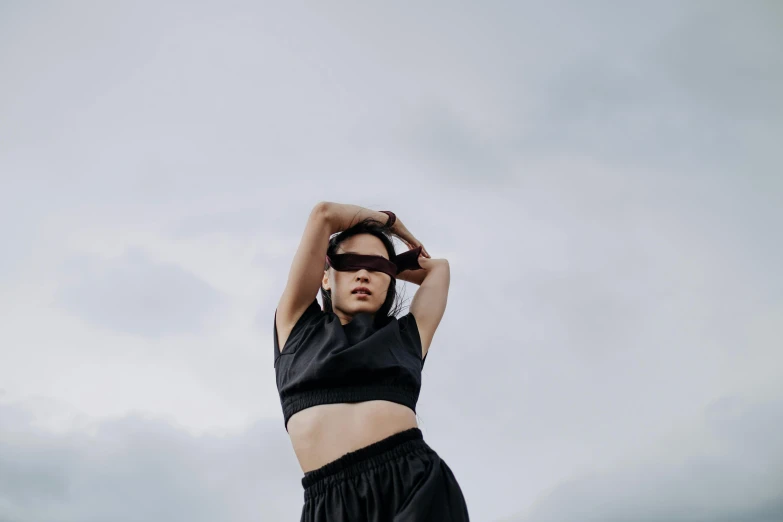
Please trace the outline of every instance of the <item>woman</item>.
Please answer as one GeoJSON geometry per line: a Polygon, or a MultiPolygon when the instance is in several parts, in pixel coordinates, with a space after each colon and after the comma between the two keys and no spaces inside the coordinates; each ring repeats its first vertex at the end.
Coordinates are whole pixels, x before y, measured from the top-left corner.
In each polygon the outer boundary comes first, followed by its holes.
{"type": "Polygon", "coordinates": [[[304,498],[301,521],[468,521],[468,514],[463,495],[449,467],[422,439],[415,412],[421,381],[421,370],[436,329],[445,311],[450,277],[448,261],[433,258],[392,212],[378,212],[351,205],[323,202],[316,205],[310,215],[275,314],[275,368],[286,428],[303,472],[304,498]],[[396,297],[396,278],[419,285],[407,315],[397,319],[392,308],[396,297]],[[412,249],[397,257],[390,235],[396,235],[412,249]],[[320,288],[324,310],[314,297],[320,288]]]}

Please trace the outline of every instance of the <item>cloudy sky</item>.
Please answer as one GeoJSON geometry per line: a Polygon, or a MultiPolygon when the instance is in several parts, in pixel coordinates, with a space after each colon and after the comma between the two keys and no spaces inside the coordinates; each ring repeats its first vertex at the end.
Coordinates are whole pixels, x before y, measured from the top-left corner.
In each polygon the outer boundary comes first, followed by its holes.
{"type": "Polygon", "coordinates": [[[425,370],[419,413],[425,437],[455,471],[475,521],[552,522],[778,522],[783,519],[783,369],[783,241],[783,158],[778,147],[783,129],[783,9],[778,1],[611,2],[317,2],[289,4],[166,2],[0,2],[0,522],[211,521],[298,520],[302,501],[301,474],[286,434],[274,382],[272,316],[309,211],[320,199],[394,210],[434,256],[451,260],[451,298],[425,370]]]}

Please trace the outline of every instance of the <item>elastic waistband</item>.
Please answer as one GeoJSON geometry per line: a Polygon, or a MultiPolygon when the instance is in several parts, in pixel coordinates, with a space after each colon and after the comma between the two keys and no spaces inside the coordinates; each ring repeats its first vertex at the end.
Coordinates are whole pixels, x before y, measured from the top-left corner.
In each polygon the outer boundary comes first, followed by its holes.
{"type": "Polygon", "coordinates": [[[302,483],[305,490],[305,500],[309,499],[322,493],[337,481],[351,477],[418,449],[432,451],[423,440],[422,432],[417,428],[411,428],[372,444],[349,453],[315,470],[305,473],[302,483]]]}
{"type": "Polygon", "coordinates": [[[356,403],[374,400],[384,400],[401,404],[410,408],[415,412],[419,394],[419,389],[383,384],[375,384],[371,385],[336,388],[321,388],[298,392],[293,395],[287,395],[281,398],[284,416],[284,420],[286,427],[291,416],[302,410],[316,405],[340,403],[356,403]]]}

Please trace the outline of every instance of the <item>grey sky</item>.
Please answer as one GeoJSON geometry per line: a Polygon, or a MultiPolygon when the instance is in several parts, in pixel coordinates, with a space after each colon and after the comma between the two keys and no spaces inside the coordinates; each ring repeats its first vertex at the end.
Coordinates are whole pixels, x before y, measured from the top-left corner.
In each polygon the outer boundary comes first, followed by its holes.
{"type": "Polygon", "coordinates": [[[70,261],[74,268],[73,273],[62,276],[65,282],[56,299],[61,307],[101,327],[106,327],[115,331],[145,337],[193,333],[201,333],[217,310],[221,296],[204,281],[186,272],[179,265],[168,265],[151,262],[144,253],[130,250],[120,257],[109,259],[77,259],[70,261]]]}
{"type": "Polygon", "coordinates": [[[284,429],[274,382],[271,329],[274,309],[308,212],[318,200],[328,200],[394,210],[435,257],[447,257],[453,270],[449,304],[425,371],[419,411],[425,436],[457,474],[475,520],[666,520],[771,522],[783,517],[783,447],[769,434],[781,431],[783,278],[780,274],[783,165],[777,145],[783,129],[782,9],[777,2],[603,2],[325,4],[263,7],[250,3],[3,4],[0,16],[0,368],[0,522],[124,520],[295,520],[301,504],[300,474],[284,429]]]}

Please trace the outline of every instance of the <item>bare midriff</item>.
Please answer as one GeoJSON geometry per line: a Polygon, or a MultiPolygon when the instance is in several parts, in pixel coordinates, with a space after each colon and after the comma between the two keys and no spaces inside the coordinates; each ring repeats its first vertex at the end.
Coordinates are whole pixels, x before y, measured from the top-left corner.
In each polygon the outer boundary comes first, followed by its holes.
{"type": "Polygon", "coordinates": [[[347,404],[348,403],[317,405],[298,412],[289,419],[287,427],[293,448],[303,472],[308,472],[319,468],[347,454],[405,430],[417,427],[416,415],[410,408],[393,402],[379,400],[347,404]]]}

